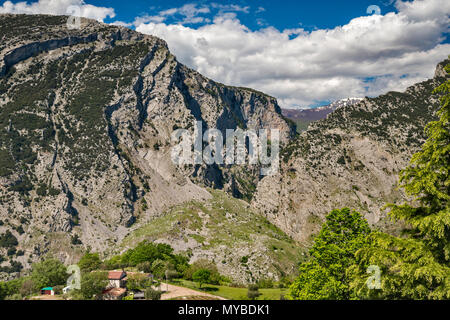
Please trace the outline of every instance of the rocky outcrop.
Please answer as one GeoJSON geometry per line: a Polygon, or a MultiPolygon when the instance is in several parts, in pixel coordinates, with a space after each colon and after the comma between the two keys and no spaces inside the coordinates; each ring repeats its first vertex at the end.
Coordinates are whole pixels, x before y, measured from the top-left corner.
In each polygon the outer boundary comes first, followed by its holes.
{"type": "Polygon", "coordinates": [[[428,122],[436,119],[435,114],[439,106],[438,96],[433,95],[433,89],[445,81],[443,67],[449,60],[438,65],[435,78],[412,86],[403,93],[391,92],[376,98],[367,98],[356,104],[340,107],[323,120],[312,123],[307,131],[303,133],[283,150],[283,163],[280,174],[276,176],[263,178],[258,185],[257,192],[253,199],[252,206],[267,216],[269,220],[296,239],[307,243],[320,228],[326,214],[335,208],[350,207],[360,211],[373,226],[394,232],[397,227],[385,218],[387,213],[380,210],[385,204],[406,199],[402,191],[397,189],[398,174],[408,163],[412,155],[417,152],[425,140],[424,129],[428,122]]]}
{"type": "Polygon", "coordinates": [[[0,33],[3,37],[0,46],[0,60],[3,64],[3,73],[0,77],[0,150],[2,166],[0,170],[0,219],[5,222],[0,231],[11,230],[19,241],[18,248],[26,252],[19,260],[26,266],[40,257],[34,251],[39,242],[48,243],[48,249],[58,255],[58,249],[53,244],[54,239],[66,244],[64,250],[79,251],[81,247],[108,253],[116,244],[137,227],[161,215],[171,206],[195,199],[203,200],[211,197],[205,187],[225,189],[240,197],[250,197],[260,177],[258,167],[246,171],[229,165],[195,165],[177,166],[171,160],[172,132],[181,127],[193,133],[195,121],[201,121],[204,129],[217,128],[225,134],[225,129],[280,129],[282,142],[287,143],[293,134],[292,128],[282,117],[276,99],[251,89],[230,87],[213,81],[179,63],[171,53],[163,40],[124,28],[82,19],[81,29],[67,30],[67,17],[50,16],[0,15],[0,33]],[[83,244],[69,242],[76,234],[83,244]],[[18,226],[23,228],[23,233],[15,231],[18,226]]]}

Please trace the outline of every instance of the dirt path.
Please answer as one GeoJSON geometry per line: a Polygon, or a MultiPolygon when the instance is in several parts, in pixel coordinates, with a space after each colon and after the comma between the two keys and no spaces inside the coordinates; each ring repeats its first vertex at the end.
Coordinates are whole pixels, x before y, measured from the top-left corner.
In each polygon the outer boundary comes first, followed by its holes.
{"type": "Polygon", "coordinates": [[[161,296],[161,300],[167,300],[180,297],[185,297],[194,296],[198,297],[200,296],[204,297],[208,297],[220,300],[226,300],[226,299],[222,297],[216,296],[206,293],[183,287],[171,285],[172,284],[161,283],[161,290],[166,291],[168,287],[168,292],[165,293],[161,296]]]}

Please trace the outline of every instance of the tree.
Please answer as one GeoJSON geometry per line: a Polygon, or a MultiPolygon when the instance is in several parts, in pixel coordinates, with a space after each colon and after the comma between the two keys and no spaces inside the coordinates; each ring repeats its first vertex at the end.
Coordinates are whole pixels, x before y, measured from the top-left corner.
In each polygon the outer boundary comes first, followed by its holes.
{"type": "Polygon", "coordinates": [[[130,266],[135,266],[143,262],[148,261],[152,262],[157,259],[163,260],[167,260],[173,256],[173,248],[166,244],[155,244],[147,241],[143,241],[136,246],[136,248],[128,250],[122,257],[122,262],[130,266]]]}
{"type": "Polygon", "coordinates": [[[28,278],[22,282],[21,288],[20,286],[19,293],[24,297],[32,295],[35,290],[35,286],[32,280],[28,278]]]}
{"type": "Polygon", "coordinates": [[[202,284],[207,283],[209,282],[211,274],[211,271],[206,269],[200,269],[195,272],[192,277],[193,281],[198,282],[199,284],[200,289],[202,285],[202,284]]]}
{"type": "Polygon", "coordinates": [[[151,272],[157,277],[161,279],[164,277],[164,272],[166,269],[166,262],[160,259],[157,259],[153,261],[151,268],[151,272]]]}
{"type": "Polygon", "coordinates": [[[108,270],[120,268],[121,264],[122,264],[121,260],[121,256],[119,255],[115,255],[117,256],[113,256],[111,259],[107,260],[104,262],[105,268],[110,269],[108,270]]]}
{"type": "Polygon", "coordinates": [[[149,279],[147,275],[143,274],[135,273],[136,274],[131,274],[127,276],[127,289],[128,289],[132,291],[138,291],[143,290],[152,285],[151,280],[152,279],[149,279]]]}
{"type": "Polygon", "coordinates": [[[93,253],[87,252],[80,260],[78,263],[79,269],[83,272],[91,272],[91,271],[99,269],[102,263],[98,253],[93,253]]]}
{"type": "Polygon", "coordinates": [[[152,270],[152,263],[148,262],[150,261],[144,261],[146,262],[139,263],[137,266],[138,270],[146,273],[150,273],[152,270]]]}
{"type": "Polygon", "coordinates": [[[150,287],[146,289],[144,294],[146,299],[149,300],[160,300],[161,298],[162,292],[158,290],[154,290],[154,289],[150,287]]]}
{"type": "Polygon", "coordinates": [[[255,300],[262,294],[260,294],[258,285],[254,284],[250,284],[248,287],[247,296],[250,300],[255,300]]]}
{"type": "Polygon", "coordinates": [[[165,270],[165,279],[169,282],[173,279],[178,277],[178,272],[176,270],[172,269],[171,270],[170,268],[165,270]]]}
{"type": "Polygon", "coordinates": [[[211,275],[210,276],[209,283],[214,284],[219,284],[220,280],[223,278],[220,274],[217,268],[216,264],[206,259],[199,259],[192,264],[187,268],[186,269],[183,274],[184,278],[188,280],[193,280],[193,274],[197,271],[201,269],[205,269],[210,271],[211,275]]]}
{"type": "Polygon", "coordinates": [[[8,297],[9,291],[9,289],[6,282],[0,282],[0,300],[4,300],[7,295],[8,297]]]}
{"type": "MultiPolygon", "coordinates": [[[[450,128],[449,124],[450,92],[450,79],[443,84],[434,91],[441,94],[441,107],[438,112],[439,120],[430,122],[425,129],[428,138],[420,151],[413,156],[408,167],[401,172],[399,179],[400,185],[412,199],[400,205],[394,204],[389,204],[385,207],[390,210],[389,215],[395,220],[403,220],[409,226],[403,237],[396,237],[381,233],[374,233],[371,237],[371,247],[363,248],[357,255],[357,263],[351,270],[354,274],[354,280],[352,286],[355,296],[362,298],[404,299],[450,299],[450,211],[449,207],[450,193],[450,183],[448,171],[450,166],[450,128]],[[366,272],[368,265],[377,265],[381,271],[381,290],[371,290],[365,285],[369,276],[366,272]]],[[[450,65],[446,65],[445,70],[450,74],[450,65]]]]}
{"type": "Polygon", "coordinates": [[[367,222],[358,212],[352,211],[348,208],[344,208],[340,210],[333,210],[326,216],[326,220],[310,251],[311,261],[301,264],[299,268],[299,276],[293,283],[290,288],[289,298],[303,300],[336,299],[348,299],[350,294],[349,284],[350,280],[346,275],[346,269],[355,262],[355,253],[367,243],[367,237],[371,232],[367,222]]]}
{"type": "Polygon", "coordinates": [[[108,284],[108,276],[107,272],[103,271],[97,271],[93,272],[82,274],[81,285],[81,289],[80,289],[82,297],[87,300],[98,299],[105,288],[108,284]]]}
{"type": "Polygon", "coordinates": [[[69,275],[66,272],[66,267],[57,259],[53,258],[49,258],[41,262],[33,264],[32,268],[31,279],[33,282],[37,291],[44,287],[51,286],[61,285],[65,284],[69,275]]]}

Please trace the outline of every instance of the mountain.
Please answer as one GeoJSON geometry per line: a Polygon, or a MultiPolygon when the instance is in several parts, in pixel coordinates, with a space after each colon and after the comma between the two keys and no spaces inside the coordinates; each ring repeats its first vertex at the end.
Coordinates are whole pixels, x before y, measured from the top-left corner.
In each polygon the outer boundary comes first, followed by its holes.
{"type": "Polygon", "coordinates": [[[275,98],[252,89],[227,86],[213,81],[178,62],[163,40],[125,28],[82,19],[81,29],[67,30],[67,17],[38,15],[0,15],[0,199],[0,278],[15,277],[22,266],[26,269],[49,253],[70,265],[89,249],[107,257],[120,253],[144,239],[167,243],[192,259],[207,258],[216,263],[220,272],[243,284],[268,274],[278,279],[293,272],[304,257],[310,237],[318,230],[325,214],[336,207],[350,206],[363,212],[372,225],[395,232],[397,226],[387,222],[379,208],[386,202],[404,198],[403,194],[395,189],[397,175],[424,140],[423,130],[427,122],[435,118],[438,101],[432,89],[446,79],[440,63],[435,78],[411,87],[404,93],[391,92],[376,98],[367,98],[355,104],[340,106],[324,119],[311,123],[308,130],[297,136],[290,121],[283,116],[275,98]],[[260,165],[174,165],[170,153],[176,142],[170,138],[174,130],[182,128],[193,134],[195,121],[201,121],[204,131],[209,128],[228,129],[280,129],[282,145],[282,161],[279,175],[260,176],[260,165]]]}
{"type": "Polygon", "coordinates": [[[0,15],[0,33],[2,37],[0,48],[0,235],[5,237],[6,231],[10,231],[19,244],[0,249],[3,267],[9,267],[7,256],[27,267],[46,253],[52,253],[67,263],[76,262],[81,251],[87,248],[108,255],[134,230],[167,213],[173,206],[196,201],[205,201],[213,197],[206,187],[219,188],[243,198],[252,191],[259,177],[258,168],[238,170],[229,166],[205,165],[174,166],[169,152],[174,144],[170,135],[175,129],[184,128],[193,133],[193,121],[202,121],[204,131],[208,128],[228,129],[237,128],[278,128],[283,142],[288,142],[294,132],[282,116],[276,99],[251,89],[230,87],[213,81],[179,63],[163,40],[124,28],[82,19],[81,29],[67,30],[67,17],[38,15],[0,15]]]}
{"type": "Polygon", "coordinates": [[[300,132],[306,130],[311,122],[320,120],[326,118],[328,114],[329,114],[336,110],[337,108],[355,104],[360,102],[363,98],[348,98],[344,99],[338,100],[328,105],[320,107],[308,109],[282,109],[282,114],[287,118],[295,122],[297,126],[297,131],[300,132]]]}
{"type": "Polygon", "coordinates": [[[375,98],[366,98],[356,104],[339,107],[325,119],[311,123],[308,129],[290,143],[282,152],[283,163],[279,175],[264,177],[259,183],[251,205],[260,211],[273,223],[293,238],[306,244],[320,228],[326,214],[336,208],[349,207],[359,210],[366,218],[372,226],[394,233],[399,226],[386,219],[386,213],[380,209],[388,202],[405,200],[405,195],[396,188],[399,171],[405,167],[414,153],[418,151],[425,140],[424,129],[427,123],[436,119],[436,113],[440,104],[437,96],[433,94],[433,89],[445,81],[447,75],[443,68],[450,60],[446,60],[437,66],[434,78],[409,87],[404,93],[390,92],[375,98]]]}

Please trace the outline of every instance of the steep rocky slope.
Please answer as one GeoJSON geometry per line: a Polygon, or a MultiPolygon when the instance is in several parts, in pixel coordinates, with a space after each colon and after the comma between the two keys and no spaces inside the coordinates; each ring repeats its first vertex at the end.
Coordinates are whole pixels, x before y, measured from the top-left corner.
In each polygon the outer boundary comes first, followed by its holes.
{"type": "MultiPolygon", "coordinates": [[[[173,205],[212,198],[204,186],[221,188],[241,197],[251,193],[259,177],[257,167],[247,171],[227,167],[201,165],[178,167],[170,161],[171,133],[178,128],[185,128],[193,132],[193,121],[202,121],[204,130],[208,128],[278,128],[285,143],[292,134],[292,129],[283,118],[275,99],[250,89],[229,87],[210,80],[179,63],[169,51],[163,40],[127,29],[83,19],[80,30],[67,30],[67,17],[53,16],[0,15],[0,221],[0,235],[10,230],[19,243],[10,247],[9,258],[26,266],[47,252],[54,252],[69,263],[77,259],[76,253],[86,246],[101,252],[119,242],[134,228],[159,216],[173,205]]],[[[0,254],[6,258],[7,244],[0,254]]],[[[9,268],[9,262],[4,261],[1,266],[9,268]]]]}
{"type": "Polygon", "coordinates": [[[385,203],[403,199],[405,195],[396,188],[398,174],[406,165],[425,140],[424,127],[430,121],[435,119],[435,113],[439,105],[438,97],[432,95],[433,89],[444,81],[446,74],[443,67],[449,60],[438,64],[434,78],[410,87],[403,93],[391,92],[376,98],[367,98],[356,104],[339,108],[325,119],[312,123],[307,131],[303,133],[282,151],[283,164],[279,175],[265,178],[259,183],[252,203],[253,207],[263,213],[273,223],[297,240],[304,242],[310,240],[311,235],[318,231],[325,215],[332,209],[347,206],[359,210],[372,225],[395,232],[396,226],[385,219],[385,212],[379,211],[385,203]]]}
{"type": "Polygon", "coordinates": [[[221,191],[215,190],[210,190],[213,197],[205,202],[195,201],[176,206],[162,216],[153,220],[149,223],[138,228],[128,235],[114,253],[119,253],[123,248],[133,247],[143,240],[148,240],[170,244],[177,252],[186,254],[194,260],[201,259],[207,259],[215,263],[222,274],[228,275],[236,282],[242,283],[253,282],[259,279],[279,279],[283,276],[289,276],[296,273],[297,263],[307,257],[305,246],[301,246],[263,217],[250,209],[250,205],[245,201],[233,198],[221,191]]]}
{"type": "Polygon", "coordinates": [[[222,272],[243,281],[260,276],[258,271],[276,277],[293,270],[301,252],[286,234],[306,243],[319,227],[325,214],[335,207],[350,206],[363,212],[372,224],[391,229],[379,209],[386,202],[404,197],[395,187],[398,172],[424,141],[423,128],[433,117],[439,101],[431,95],[432,88],[443,81],[442,64],[438,67],[435,78],[409,88],[405,93],[391,93],[350,106],[342,106],[323,120],[313,123],[307,131],[295,139],[293,128],[283,116],[275,99],[252,89],[229,87],[208,79],[179,63],[169,51],[163,40],[124,28],[83,19],[80,30],[67,30],[67,17],[45,16],[0,15],[0,277],[20,269],[19,263],[26,268],[46,253],[53,253],[67,263],[75,262],[86,247],[107,255],[117,253],[145,238],[170,243],[179,251],[191,254],[193,259],[204,257],[214,259],[222,272]],[[221,166],[215,165],[175,166],[169,157],[172,147],[171,132],[182,127],[193,133],[193,121],[202,121],[203,129],[264,128],[281,130],[284,149],[280,175],[261,178],[258,166],[221,166]],[[240,200],[230,198],[206,187],[220,189],[239,198],[252,199],[252,209],[240,200]]]}

